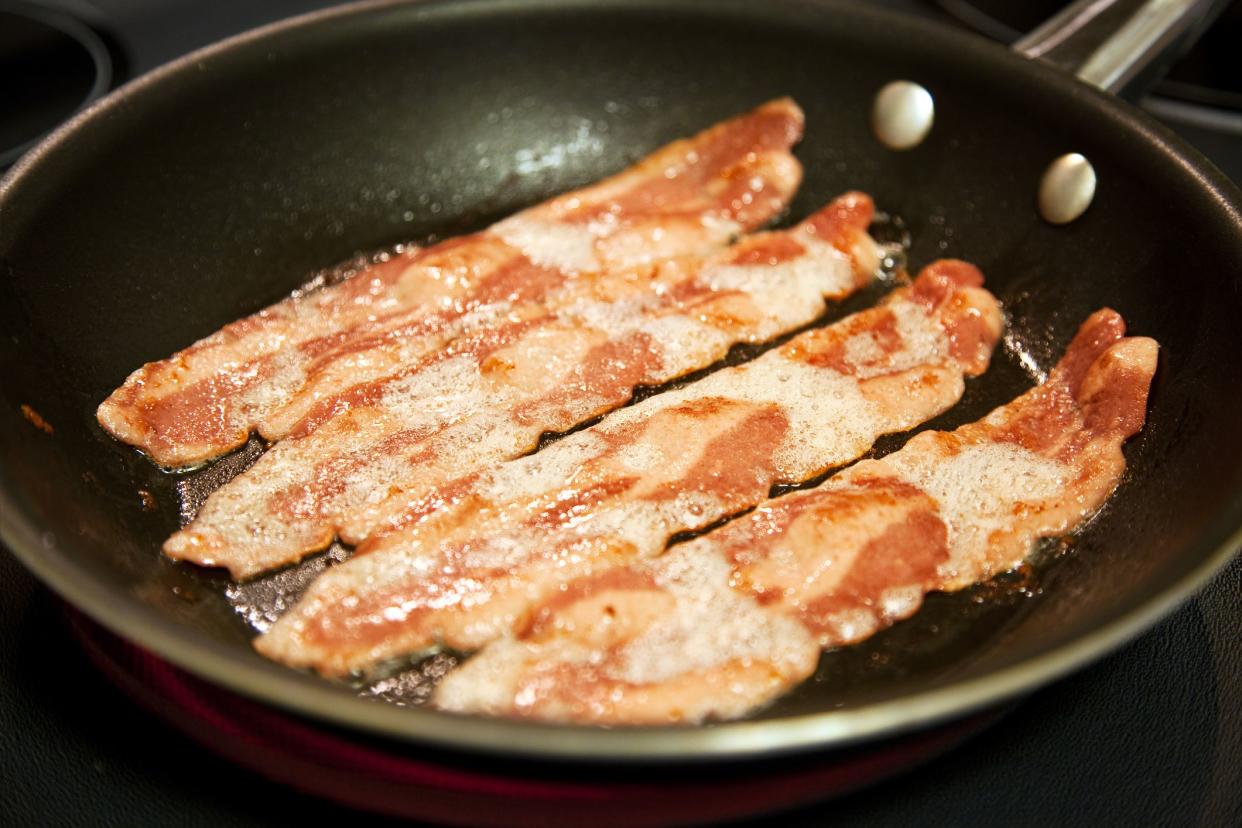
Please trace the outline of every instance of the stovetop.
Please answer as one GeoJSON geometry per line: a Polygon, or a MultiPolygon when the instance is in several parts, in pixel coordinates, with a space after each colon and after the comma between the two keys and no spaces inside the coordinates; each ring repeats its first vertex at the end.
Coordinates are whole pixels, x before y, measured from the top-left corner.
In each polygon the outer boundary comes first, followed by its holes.
{"type": "MultiPolygon", "coordinates": [[[[1123,650],[1025,699],[997,723],[952,752],[907,775],[835,801],[740,824],[820,825],[831,821],[860,826],[999,824],[1016,826],[1060,824],[1242,826],[1242,561],[1239,557],[1195,599],[1123,650]]],[[[84,661],[58,601],[0,548],[0,768],[0,823],[18,825],[168,825],[257,826],[321,820],[356,821],[358,814],[275,785],[217,757],[138,707],[84,661]]],[[[321,0],[60,0],[56,5],[91,25],[111,52],[114,80],[124,80],[197,47],[248,28],[332,3],[321,0]]],[[[1171,120],[1172,125],[1237,181],[1242,181],[1242,135],[1171,120]]],[[[879,4],[942,20],[952,19],[936,3],[885,0],[879,4]]]]}

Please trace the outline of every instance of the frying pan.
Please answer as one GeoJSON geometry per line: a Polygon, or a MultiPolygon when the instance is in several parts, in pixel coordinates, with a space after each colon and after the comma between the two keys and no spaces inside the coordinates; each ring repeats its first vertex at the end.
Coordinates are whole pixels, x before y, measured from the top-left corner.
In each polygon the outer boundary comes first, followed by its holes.
{"type": "MultiPolygon", "coordinates": [[[[124,87],[53,135],[0,183],[0,394],[0,505],[4,540],[26,565],[68,600],[114,631],[211,681],[318,719],[420,743],[512,755],[614,760],[738,758],[848,743],[897,733],[1020,695],[1116,647],[1165,615],[1224,564],[1242,537],[1242,354],[1242,194],[1204,159],[1142,113],[1069,75],[972,37],[851,4],[789,0],[764,3],[477,0],[457,3],[365,4],[319,13],[251,33],[190,56],[124,87]],[[181,498],[206,475],[227,476],[233,457],[191,480],[165,473],[101,433],[92,411],[127,373],[285,295],[318,268],[396,243],[458,233],[624,166],[659,144],[786,93],[807,111],[806,138],[798,149],[807,177],[789,215],[796,219],[848,187],[865,190],[909,232],[912,265],[951,255],[978,262],[1008,311],[1010,330],[987,375],[971,383],[961,404],[927,426],[947,429],[974,419],[1031,386],[1030,370],[1050,367],[1083,318],[1106,304],[1163,346],[1147,426],[1126,448],[1129,472],[1105,510],[1069,542],[1045,546],[1028,572],[956,595],[933,595],[918,616],[860,646],[826,654],[816,678],[748,721],[702,727],[604,731],[455,716],[379,703],[350,688],[268,663],[250,650],[248,628],[227,603],[224,577],[166,561],[157,548],[178,523],[181,498]],[[867,116],[876,90],[899,77],[918,81],[935,97],[936,123],[924,143],[901,154],[882,147],[871,134],[867,116]],[[1099,177],[1094,202],[1080,219],[1058,227],[1039,219],[1034,196],[1046,165],[1067,151],[1085,154],[1099,177]]],[[[1059,30],[1036,40],[1046,57],[1066,57],[1083,43],[1059,30]]],[[[1134,73],[1124,67],[1098,82],[1121,89],[1134,73]]],[[[1169,40],[1155,37],[1148,51],[1163,54],[1169,40]]]]}

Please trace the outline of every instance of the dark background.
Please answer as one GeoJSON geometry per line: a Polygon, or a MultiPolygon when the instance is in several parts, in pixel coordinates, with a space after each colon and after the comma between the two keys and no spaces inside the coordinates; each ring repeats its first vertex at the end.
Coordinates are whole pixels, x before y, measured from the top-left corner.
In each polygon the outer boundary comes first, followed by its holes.
{"type": "MultiPolygon", "coordinates": [[[[952,752],[907,775],[844,798],[766,820],[763,824],[948,825],[1242,825],[1242,560],[1236,560],[1199,597],[1119,653],[1022,701],[997,723],[952,752]]],[[[56,599],[4,551],[0,553],[0,823],[19,825],[188,825],[255,826],[318,820],[357,821],[358,815],[273,785],[219,759],[133,704],[85,661],[56,599]]],[[[90,13],[113,31],[122,76],[137,74],[189,50],[261,23],[329,4],[307,0],[193,2],[189,0],[98,0],[68,5],[90,13]]],[[[1242,139],[1201,146],[1227,170],[1239,164],[1242,139]]],[[[926,15],[938,15],[929,5],[898,1],[882,3],[926,15]]]]}

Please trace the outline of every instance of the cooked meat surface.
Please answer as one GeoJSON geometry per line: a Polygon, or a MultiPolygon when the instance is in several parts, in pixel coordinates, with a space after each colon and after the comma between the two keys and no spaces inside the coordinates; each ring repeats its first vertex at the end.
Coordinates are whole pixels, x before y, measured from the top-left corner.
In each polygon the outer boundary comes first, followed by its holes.
{"type": "Polygon", "coordinates": [[[1114,490],[1125,467],[1121,444],[1143,426],[1150,382],[1156,368],[1156,343],[1148,338],[1124,338],[1123,320],[1108,309],[1090,316],[1047,381],[990,415],[952,432],[924,432],[884,459],[860,462],[816,488],[770,500],[748,515],[669,551],[667,555],[576,578],[529,613],[523,628],[490,644],[440,684],[434,702],[443,709],[599,724],[666,724],[736,718],[768,702],[814,672],[819,650],[857,642],[915,612],[929,591],[966,587],[1022,564],[1038,539],[1068,533],[1088,519],[1114,490]]]}
{"type": "Polygon", "coordinates": [[[675,533],[700,529],[763,501],[773,484],[799,482],[858,457],[882,434],[908,429],[946,409],[961,397],[964,376],[984,371],[1001,328],[1000,310],[975,267],[945,260],[926,268],[911,286],[894,291],[881,305],[800,335],[755,360],[629,407],[534,454],[436,486],[392,513],[348,561],[321,574],[301,601],[255,642],[262,653],[279,661],[337,675],[440,644],[469,651],[524,628],[537,610],[573,580],[659,554],[675,533]]]}
{"type": "Polygon", "coordinates": [[[1153,339],[1126,336],[1122,317],[1107,308],[1089,316],[1046,381],[981,420],[949,432],[923,432],[884,458],[856,462],[880,436],[913,428],[957,403],[969,378],[986,370],[1004,322],[976,267],[953,259],[936,262],[870,309],[795,336],[762,356],[624,407],[638,388],[670,382],[716,363],[735,345],[764,343],[802,328],[876,276],[884,249],[867,233],[875,211],[869,196],[849,192],[789,230],[749,234],[785,209],[802,178],[791,148],[802,136],[803,113],[785,97],[664,147],[613,177],[522,211],[484,230],[423,248],[400,247],[332,284],[317,283],[132,374],[96,410],[103,428],[167,468],[189,468],[239,447],[255,432],[273,444],[250,468],[216,491],[164,546],[166,555],[247,578],[297,561],[339,539],[357,547],[352,558],[323,570],[297,602],[253,642],[274,661],[332,676],[361,673],[442,647],[472,655],[441,682],[431,701],[439,709],[569,723],[620,725],[678,724],[744,717],[813,674],[822,651],[860,641],[916,612],[929,592],[959,590],[1021,565],[1041,539],[1071,533],[1091,517],[1116,488],[1126,467],[1121,445],[1143,426],[1158,349],[1153,339]],[[849,465],[816,487],[772,499],[772,486],[801,483],[849,465]],[[535,454],[542,434],[571,432],[535,454]]]}
{"type": "Polygon", "coordinates": [[[826,298],[839,299],[869,282],[877,269],[879,249],[866,232],[874,211],[869,197],[854,192],[839,198],[791,230],[756,235],[707,258],[684,258],[613,273],[564,290],[561,306],[463,335],[445,348],[385,377],[320,399],[295,428],[252,467],[212,495],[193,521],[164,545],[168,555],[206,565],[225,566],[238,579],[292,562],[329,544],[335,535],[357,545],[409,500],[425,496],[434,486],[531,451],[545,432],[562,432],[626,402],[636,386],[662,383],[712,364],[738,342],[762,342],[812,321],[824,311],[826,298]]]}
{"type": "Polygon", "coordinates": [[[514,313],[531,315],[530,305],[555,306],[558,291],[601,273],[685,254],[705,254],[782,212],[800,181],[801,168],[788,150],[801,136],[803,115],[790,99],[780,99],[662,149],[618,175],[521,212],[481,232],[425,248],[400,251],[337,285],[295,296],[231,324],[172,356],[140,367],[97,409],[98,420],[114,437],[139,448],[164,467],[182,467],[208,460],[243,444],[253,429],[269,440],[281,439],[323,398],[365,381],[383,377],[438,349],[458,335],[479,326],[491,327],[514,313]]]}
{"type": "Polygon", "coordinates": [[[820,649],[854,643],[914,613],[930,590],[957,590],[1021,564],[1039,539],[1071,532],[1096,512],[1118,484],[1125,467],[1121,444],[1143,426],[1150,383],[1157,364],[1157,344],[1148,338],[1126,337],[1119,315],[1104,309],[1089,317],[1047,381],[977,422],[950,432],[924,432],[885,458],[860,462],[813,489],[770,500],[753,512],[656,558],[592,571],[544,598],[510,634],[498,638],[442,682],[433,700],[442,709],[581,723],[662,724],[741,716],[770,701],[814,672],[820,649]]]}

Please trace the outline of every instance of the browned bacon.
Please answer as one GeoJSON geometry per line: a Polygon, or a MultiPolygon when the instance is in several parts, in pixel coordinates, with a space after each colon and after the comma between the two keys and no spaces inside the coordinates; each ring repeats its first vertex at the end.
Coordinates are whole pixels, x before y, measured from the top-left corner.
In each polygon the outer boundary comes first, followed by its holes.
{"type": "Polygon", "coordinates": [[[537,453],[435,488],[411,502],[350,560],[322,574],[302,600],[255,643],[263,654],[289,664],[337,675],[440,643],[460,649],[475,649],[530,622],[532,610],[557,594],[570,580],[658,554],[674,533],[702,528],[761,501],[775,483],[800,481],[857,457],[881,434],[907,429],[946,409],[961,396],[964,377],[985,369],[1002,324],[998,307],[975,268],[960,262],[940,262],[926,269],[912,286],[895,291],[879,306],[799,336],[759,358],[617,412],[537,453]]]}
{"type": "Polygon", "coordinates": [[[560,308],[463,335],[443,350],[381,380],[358,385],[319,401],[285,440],[273,447],[250,469],[213,494],[195,520],[164,545],[169,556],[225,567],[238,579],[291,562],[328,544],[336,534],[357,544],[408,501],[455,477],[531,451],[543,432],[561,432],[625,402],[636,386],[663,383],[721,359],[733,343],[764,341],[814,320],[825,308],[825,298],[842,298],[868,282],[877,269],[878,249],[866,232],[873,210],[870,198],[854,192],[843,196],[790,231],[756,235],[707,259],[671,260],[652,267],[615,273],[566,291],[560,308]]]}
{"type": "Polygon", "coordinates": [[[522,634],[494,642],[441,683],[434,700],[441,708],[553,720],[616,724],[655,724],[737,717],[774,698],[812,672],[820,649],[853,643],[914,613],[930,590],[954,590],[992,577],[1025,561],[1037,539],[1071,532],[1099,508],[1118,483],[1125,464],[1120,445],[1141,428],[1158,349],[1150,338],[1125,338],[1121,317],[1105,309],[1089,318],[1045,383],[979,421],[952,432],[924,432],[884,459],[860,462],[817,488],[768,501],[749,515],[668,552],[664,557],[575,579],[531,613],[522,634]]]}
{"type": "Polygon", "coordinates": [[[781,99],[660,150],[628,170],[595,185],[530,208],[481,232],[423,249],[403,251],[333,287],[290,298],[228,326],[171,357],[139,368],[97,410],[98,421],[115,437],[142,449],[163,466],[185,466],[209,459],[242,444],[254,427],[269,439],[279,439],[319,398],[414,361],[477,323],[488,324],[513,312],[515,306],[549,301],[565,284],[613,268],[637,265],[673,255],[706,253],[782,211],[800,179],[800,167],[788,151],[801,135],[803,114],[791,100],[781,99]]]}

